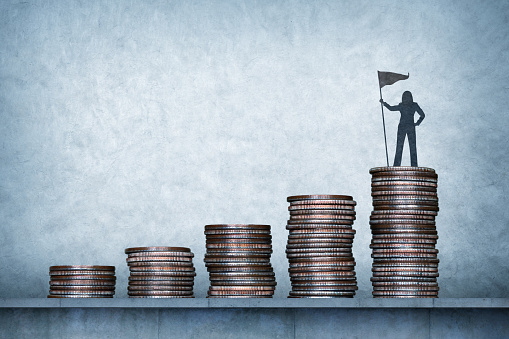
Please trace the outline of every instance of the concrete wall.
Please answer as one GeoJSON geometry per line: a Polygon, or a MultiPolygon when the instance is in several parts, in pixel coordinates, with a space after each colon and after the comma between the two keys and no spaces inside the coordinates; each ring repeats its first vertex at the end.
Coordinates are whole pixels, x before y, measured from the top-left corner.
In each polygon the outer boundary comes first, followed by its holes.
{"type": "MultiPolygon", "coordinates": [[[[508,143],[509,5],[506,1],[161,1],[1,1],[0,11],[0,297],[44,297],[48,292],[48,266],[60,264],[91,264],[116,265],[118,273],[117,296],[125,298],[128,272],[123,251],[126,247],[155,245],[188,246],[196,253],[196,296],[204,297],[209,284],[202,258],[205,251],[203,225],[213,223],[265,223],[273,226],[273,260],[278,282],[277,297],[286,297],[290,288],[285,254],[287,207],[287,195],[321,193],[353,195],[358,203],[354,249],[361,297],[371,297],[368,217],[371,210],[369,168],[386,164],[376,70],[410,73],[410,78],[383,89],[385,101],[399,103],[403,90],[411,90],[427,117],[417,130],[419,165],[435,168],[439,175],[440,212],[438,218],[441,297],[508,297],[509,217],[508,143]]],[[[385,112],[390,158],[394,155],[398,113],[385,112]]],[[[406,148],[403,164],[410,164],[406,148]]]]}

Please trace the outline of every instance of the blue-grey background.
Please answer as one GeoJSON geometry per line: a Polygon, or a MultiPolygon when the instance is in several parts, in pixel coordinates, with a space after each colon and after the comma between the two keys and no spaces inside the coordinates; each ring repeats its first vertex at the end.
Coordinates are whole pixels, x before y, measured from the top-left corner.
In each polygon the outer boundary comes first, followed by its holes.
{"type": "MultiPolygon", "coordinates": [[[[386,164],[376,70],[410,73],[410,78],[383,89],[384,100],[397,105],[404,90],[411,90],[427,117],[417,129],[419,165],[435,168],[439,175],[440,214],[437,218],[441,297],[509,297],[508,173],[509,3],[505,1],[109,1],[0,1],[0,297],[45,297],[48,292],[48,266],[60,264],[99,264],[117,266],[117,297],[126,297],[127,274],[125,247],[154,245],[187,246],[194,252],[197,271],[195,294],[204,298],[209,281],[203,262],[205,247],[204,225],[214,223],[261,223],[273,225],[273,260],[278,282],[277,297],[286,297],[290,288],[285,253],[287,209],[286,196],[300,194],[350,194],[358,202],[354,250],[360,297],[371,296],[371,272],[369,216],[371,209],[369,168],[386,164]]],[[[399,112],[385,112],[390,161],[392,162],[399,112]]],[[[405,144],[403,165],[409,164],[408,149],[405,144]]]]}

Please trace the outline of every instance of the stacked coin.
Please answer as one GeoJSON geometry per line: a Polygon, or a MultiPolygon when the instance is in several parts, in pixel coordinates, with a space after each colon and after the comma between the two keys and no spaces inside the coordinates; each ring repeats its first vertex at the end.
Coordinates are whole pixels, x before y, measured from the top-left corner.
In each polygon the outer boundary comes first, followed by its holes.
{"type": "Polygon", "coordinates": [[[112,298],[115,293],[115,285],[116,279],[114,266],[78,265],[63,265],[61,266],[52,266],[49,268],[50,280],[49,282],[50,286],[48,298],[112,298]]]}
{"type": "Polygon", "coordinates": [[[438,297],[438,251],[435,247],[438,238],[435,221],[439,209],[437,193],[437,175],[433,169],[420,167],[382,167],[371,169],[373,209],[370,219],[372,238],[371,246],[373,262],[372,273],[373,297],[399,297],[403,298],[422,297],[438,297]]]}
{"type": "Polygon", "coordinates": [[[169,247],[160,246],[156,247],[144,247],[126,248],[125,253],[129,255],[126,259],[130,272],[128,287],[128,296],[134,298],[190,298],[194,297],[193,292],[194,278],[196,274],[192,259],[194,255],[189,248],[183,247],[169,247]]]}
{"type": "Polygon", "coordinates": [[[290,266],[289,271],[292,289],[288,297],[353,297],[358,288],[355,271],[355,263],[352,251],[352,247],[355,231],[352,227],[355,217],[355,207],[356,203],[351,196],[337,195],[303,195],[288,197],[290,218],[286,227],[289,233],[286,251],[290,266]]]}
{"type": "Polygon", "coordinates": [[[269,298],[273,296],[276,285],[275,276],[270,260],[272,250],[270,225],[219,224],[219,225],[205,225],[206,245],[205,264],[209,273],[210,285],[207,297],[250,298],[269,298]]]}

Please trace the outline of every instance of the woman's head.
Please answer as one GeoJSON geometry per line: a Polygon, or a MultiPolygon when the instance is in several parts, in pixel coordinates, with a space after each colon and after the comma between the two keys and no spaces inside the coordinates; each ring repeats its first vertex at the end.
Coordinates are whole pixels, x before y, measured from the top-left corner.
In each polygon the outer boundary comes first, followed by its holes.
{"type": "Polygon", "coordinates": [[[405,91],[402,95],[402,103],[405,104],[409,104],[413,103],[413,99],[412,95],[410,91],[405,91]]]}

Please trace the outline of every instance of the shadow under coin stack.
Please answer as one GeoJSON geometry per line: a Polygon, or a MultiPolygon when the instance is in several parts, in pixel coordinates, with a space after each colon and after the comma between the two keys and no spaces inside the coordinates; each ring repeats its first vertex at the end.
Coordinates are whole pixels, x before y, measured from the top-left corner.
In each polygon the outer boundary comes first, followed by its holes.
{"type": "Polygon", "coordinates": [[[438,176],[433,169],[420,167],[382,167],[371,169],[372,179],[372,187],[373,209],[370,219],[372,238],[371,244],[373,261],[372,273],[373,297],[409,298],[416,297],[438,297],[438,251],[435,247],[438,238],[435,221],[438,212],[437,181],[438,176]]]}
{"type": "Polygon", "coordinates": [[[276,284],[275,277],[270,260],[272,250],[270,225],[261,225],[222,224],[218,225],[205,225],[206,244],[205,265],[209,273],[210,285],[207,297],[224,298],[269,298],[273,296],[276,284]]]}
{"type": "Polygon", "coordinates": [[[128,295],[132,298],[190,298],[194,297],[193,291],[194,279],[196,274],[192,259],[194,255],[189,248],[183,247],[164,247],[146,247],[126,248],[125,253],[129,255],[126,259],[130,272],[128,287],[128,295]]]}
{"type": "Polygon", "coordinates": [[[50,278],[50,286],[48,298],[112,298],[115,293],[115,285],[116,279],[114,266],[78,265],[65,265],[61,266],[51,266],[49,270],[50,278]]]}
{"type": "Polygon", "coordinates": [[[355,263],[352,251],[352,247],[355,231],[352,227],[355,217],[355,207],[356,203],[351,196],[335,195],[304,195],[288,197],[290,218],[286,227],[289,233],[286,251],[290,266],[289,271],[292,289],[289,294],[289,298],[304,297],[326,298],[331,297],[353,297],[358,288],[355,271],[355,263]]]}

